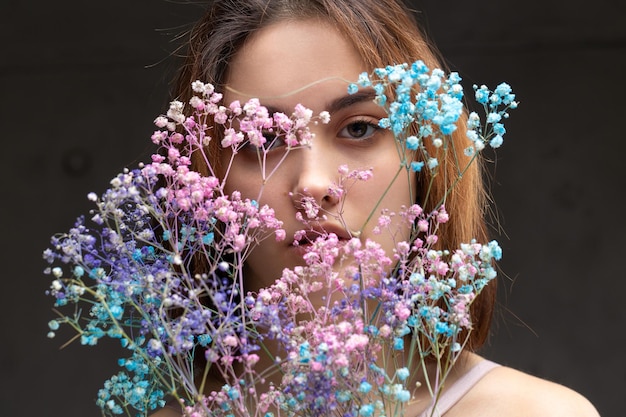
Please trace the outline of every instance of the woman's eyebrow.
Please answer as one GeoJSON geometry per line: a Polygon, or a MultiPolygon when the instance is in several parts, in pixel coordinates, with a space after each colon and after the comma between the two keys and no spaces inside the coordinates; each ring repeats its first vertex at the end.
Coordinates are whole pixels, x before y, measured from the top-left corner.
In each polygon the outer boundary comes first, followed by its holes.
{"type": "Polygon", "coordinates": [[[360,90],[355,93],[346,95],[338,98],[332,101],[325,110],[326,110],[331,114],[356,104],[359,104],[364,102],[373,101],[377,95],[373,89],[368,89],[366,90],[360,90]]]}
{"type": "MultiPolygon", "coordinates": [[[[340,97],[330,102],[324,110],[328,111],[331,114],[356,104],[373,101],[377,95],[373,89],[368,89],[366,90],[361,90],[353,94],[349,94],[340,97]]],[[[276,106],[266,105],[269,114],[279,113],[290,114],[284,109],[276,106]]]]}

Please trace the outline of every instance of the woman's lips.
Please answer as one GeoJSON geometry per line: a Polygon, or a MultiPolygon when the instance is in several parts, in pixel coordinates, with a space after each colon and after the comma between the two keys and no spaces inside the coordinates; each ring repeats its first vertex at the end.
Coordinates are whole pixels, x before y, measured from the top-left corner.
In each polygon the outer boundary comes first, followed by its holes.
{"type": "Polygon", "coordinates": [[[308,229],[309,230],[304,229],[303,234],[299,236],[298,232],[294,233],[294,239],[290,246],[301,256],[305,255],[310,249],[313,243],[320,238],[329,238],[329,236],[334,235],[340,243],[348,242],[352,237],[348,231],[343,227],[339,225],[329,224],[322,224],[316,227],[308,229]]]}
{"type": "Polygon", "coordinates": [[[327,224],[321,224],[321,225],[307,229],[303,229],[305,233],[299,237],[298,232],[294,233],[294,239],[291,245],[294,246],[306,246],[311,244],[320,237],[327,237],[333,234],[336,236],[339,241],[346,241],[352,238],[351,234],[343,227],[339,225],[327,224]]]}

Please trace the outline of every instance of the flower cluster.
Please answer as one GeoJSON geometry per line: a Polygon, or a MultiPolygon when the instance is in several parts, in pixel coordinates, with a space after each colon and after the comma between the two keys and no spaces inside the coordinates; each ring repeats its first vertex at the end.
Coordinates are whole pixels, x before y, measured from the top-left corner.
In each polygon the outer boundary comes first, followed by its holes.
{"type": "MultiPolygon", "coordinates": [[[[397,213],[382,210],[375,233],[389,233],[390,218],[397,215],[413,237],[408,241],[399,241],[391,254],[374,240],[355,237],[345,242],[332,233],[322,233],[307,246],[300,266],[284,270],[271,286],[252,292],[245,289],[243,271],[247,255],[265,239],[285,239],[285,232],[272,209],[236,192],[224,193],[230,165],[240,151],[251,148],[260,155],[260,174],[267,182],[277,167],[265,167],[263,155],[279,143],[286,154],[315,141],[309,125],[329,122],[329,113],[314,114],[299,104],[291,115],[271,113],[256,100],[221,105],[222,97],[211,85],[196,81],[192,86],[196,95],[190,100],[191,116],[185,115],[185,103],[172,102],[167,113],[154,121],[158,129],[151,137],[159,149],[150,162],[116,176],[102,195],[88,194],[95,206],[88,221],[82,216],[67,233],[55,235],[44,255],[52,281],[49,292],[57,308],[70,310],[49,323],[51,338],[62,323],[74,329],[82,344],[95,345],[104,337],[118,339],[129,355],[119,361],[121,370],[104,384],[96,401],[106,415],[147,415],[170,397],[180,401],[189,416],[267,416],[290,415],[385,416],[400,415],[413,394],[411,383],[419,372],[425,372],[425,358],[434,358],[438,366],[435,386],[427,386],[434,398],[473,329],[468,307],[496,273],[493,265],[502,255],[497,243],[468,242],[457,248],[438,249],[438,229],[450,219],[443,203],[428,213],[415,204],[397,213]],[[214,140],[229,150],[230,160],[218,168],[211,164],[208,153],[214,140]],[[195,170],[197,160],[206,170],[195,170]]],[[[379,126],[390,129],[406,155],[422,155],[404,161],[403,169],[419,171],[425,166],[434,172],[463,113],[463,92],[458,75],[429,69],[419,61],[411,65],[389,66],[361,76],[347,91],[373,87],[388,115],[379,126]]],[[[475,88],[477,101],[485,107],[487,118],[483,126],[477,113],[469,114],[466,155],[474,157],[487,144],[500,147],[508,110],[517,107],[509,86],[503,83],[492,92],[485,87],[475,88]]],[[[338,199],[345,199],[353,181],[367,181],[373,172],[339,167],[341,182],[330,187],[338,199]]],[[[295,242],[309,235],[307,228],[322,210],[314,201],[305,201],[304,229],[296,233],[295,242]]]]}
{"type": "Polygon", "coordinates": [[[417,204],[400,214],[410,224],[419,223],[425,228],[423,238],[418,238],[410,245],[406,242],[399,242],[392,257],[388,256],[375,241],[354,239],[342,244],[333,233],[318,237],[305,256],[306,265],[285,271],[275,284],[245,299],[257,328],[267,337],[277,339],[285,357],[278,365],[283,375],[275,406],[290,415],[341,416],[395,415],[391,407],[401,410],[413,395],[409,388],[409,376],[415,376],[415,366],[410,364],[413,353],[404,343],[415,343],[421,360],[430,355],[441,359],[446,369],[442,369],[442,379],[462,349],[462,330],[470,328],[469,305],[486,284],[497,275],[491,261],[500,259],[501,250],[495,241],[484,245],[472,241],[453,252],[432,249],[436,239],[435,230],[448,219],[444,206],[434,213],[425,214],[417,204]],[[333,265],[349,261],[351,265],[340,274],[332,274],[333,265]],[[394,273],[386,275],[384,266],[399,265],[394,273]],[[311,300],[324,300],[318,306],[311,300]],[[374,386],[378,387],[378,392],[371,392],[374,386]]]}
{"type": "MultiPolygon", "coordinates": [[[[417,61],[412,64],[400,64],[376,69],[372,75],[365,73],[361,74],[357,82],[349,85],[349,92],[356,92],[361,87],[372,87],[376,92],[376,102],[387,110],[388,116],[379,122],[380,126],[391,130],[406,149],[423,153],[421,160],[407,160],[406,163],[411,170],[420,172],[425,165],[434,172],[440,164],[439,156],[448,151],[449,135],[458,129],[457,124],[464,110],[463,100],[464,92],[459,74],[454,72],[447,75],[441,70],[436,68],[431,71],[422,61],[417,61]],[[428,150],[425,141],[429,141],[436,152],[432,155],[428,150]],[[389,102],[388,93],[390,87],[393,91],[393,101],[389,102]]],[[[471,156],[484,149],[487,143],[494,149],[502,145],[505,129],[502,121],[510,116],[508,110],[518,108],[510,85],[501,82],[492,92],[484,84],[480,88],[474,85],[476,101],[483,106],[487,116],[483,126],[479,115],[475,111],[469,114],[466,134],[469,140],[464,154],[471,156]]],[[[474,159],[470,159],[467,164],[471,164],[474,159]]],[[[464,166],[458,169],[463,172],[464,166]]]]}
{"type": "Polygon", "coordinates": [[[167,114],[156,119],[155,124],[161,128],[152,135],[153,142],[161,145],[162,152],[152,156],[152,162],[121,173],[110,182],[111,187],[99,197],[93,192],[87,197],[97,205],[91,214],[91,227],[81,216],[69,232],[52,237],[52,247],[44,252],[44,258],[51,264],[58,262],[69,267],[54,266],[45,270],[54,277],[49,293],[55,298],[55,306],[76,305],[75,312],[50,322],[51,337],[62,322],[77,330],[82,344],[95,345],[101,337],[118,338],[130,351],[130,358],[121,362],[126,371],[107,382],[98,399],[99,405],[117,415],[129,406],[145,413],[161,403],[165,392],[172,392],[179,388],[169,382],[183,383],[183,389],[196,393],[192,363],[181,363],[181,355],[192,355],[198,342],[207,346],[207,356],[214,354],[221,357],[236,347],[209,345],[211,338],[227,338],[244,331],[240,306],[233,298],[241,294],[232,283],[233,271],[240,272],[253,243],[262,241],[273,233],[276,239],[285,239],[285,233],[271,208],[243,198],[237,190],[230,195],[223,194],[224,180],[192,170],[192,155],[206,158],[205,147],[209,140],[207,118],[227,127],[238,124],[237,140],[227,144],[235,152],[243,146],[254,146],[264,149],[266,132],[272,131],[272,140],[284,137],[290,149],[309,145],[312,136],[306,125],[312,120],[311,111],[299,106],[291,117],[278,113],[271,116],[255,99],[245,104],[233,103],[227,108],[218,105],[222,97],[211,86],[196,82],[193,89],[201,95],[190,100],[196,114],[188,118],[182,115],[182,103],[173,102],[167,114]],[[83,302],[87,303],[87,314],[83,314],[83,302]]]}

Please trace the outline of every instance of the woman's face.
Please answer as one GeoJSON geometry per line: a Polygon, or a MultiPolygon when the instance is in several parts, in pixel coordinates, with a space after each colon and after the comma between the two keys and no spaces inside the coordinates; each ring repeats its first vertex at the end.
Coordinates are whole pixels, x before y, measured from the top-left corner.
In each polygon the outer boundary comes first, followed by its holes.
{"type": "MultiPolygon", "coordinates": [[[[252,290],[269,285],[281,276],[283,268],[302,264],[303,247],[294,244],[293,234],[304,227],[296,218],[296,212],[302,211],[301,196],[313,197],[327,215],[315,226],[346,240],[359,230],[361,241],[371,238],[382,244],[390,257],[396,241],[408,239],[408,229],[394,236],[387,232],[377,235],[372,232],[382,207],[398,213],[402,205],[412,205],[411,188],[415,182],[404,170],[395,178],[400,165],[400,158],[391,132],[377,127],[378,120],[386,116],[385,111],[372,101],[373,96],[361,94],[351,97],[347,92],[348,81],[355,81],[362,71],[370,72],[373,68],[365,68],[354,47],[330,25],[312,21],[280,22],[264,28],[251,37],[230,62],[224,101],[228,103],[237,100],[244,102],[251,98],[258,98],[264,107],[290,115],[297,104],[301,104],[318,114],[326,109],[331,112],[331,123],[311,125],[311,130],[315,135],[311,148],[291,150],[278,169],[264,185],[262,180],[258,156],[255,148],[240,151],[235,155],[226,183],[227,193],[238,189],[244,197],[256,199],[262,190],[260,202],[273,208],[278,219],[284,222],[287,239],[278,242],[271,236],[252,251],[246,263],[246,281],[252,290]],[[351,169],[372,169],[373,176],[369,181],[355,183],[347,192],[344,201],[329,194],[329,186],[339,181],[338,167],[345,164],[351,169]],[[389,186],[389,191],[379,200],[389,186]]],[[[283,158],[286,147],[276,147],[267,154],[267,163],[270,167],[283,158]]],[[[231,150],[224,150],[220,161],[227,166],[232,155],[231,150]]]]}

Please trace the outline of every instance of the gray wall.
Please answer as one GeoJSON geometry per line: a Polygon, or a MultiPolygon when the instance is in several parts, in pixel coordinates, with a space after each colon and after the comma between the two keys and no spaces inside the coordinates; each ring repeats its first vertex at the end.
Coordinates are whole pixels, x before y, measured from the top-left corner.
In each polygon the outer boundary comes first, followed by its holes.
{"type": "MultiPolygon", "coordinates": [[[[626,372],[624,349],[626,273],[619,263],[624,259],[626,223],[620,216],[626,177],[624,173],[625,136],[623,132],[626,61],[626,6],[620,0],[516,2],[489,0],[448,2],[416,1],[430,32],[452,65],[470,84],[509,81],[522,103],[508,124],[507,143],[497,154],[492,187],[503,235],[498,238],[505,250],[499,311],[486,355],[503,363],[569,386],[589,397],[605,417],[623,415],[626,372]]],[[[67,0],[62,2],[3,0],[0,6],[0,122],[4,160],[0,165],[2,238],[0,255],[3,283],[0,323],[0,415],[67,416],[99,415],[93,400],[102,381],[116,371],[117,347],[105,344],[97,350],[74,344],[59,350],[68,333],[49,341],[45,323],[54,316],[50,299],[44,295],[48,282],[40,256],[51,234],[68,229],[76,216],[89,210],[86,193],[103,191],[112,175],[149,155],[153,119],[167,103],[166,84],[176,60],[168,56],[175,46],[169,41],[198,10],[195,6],[160,0],[89,2],[67,0]]]]}

